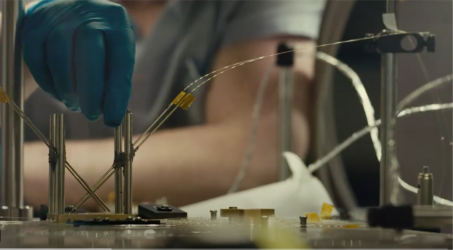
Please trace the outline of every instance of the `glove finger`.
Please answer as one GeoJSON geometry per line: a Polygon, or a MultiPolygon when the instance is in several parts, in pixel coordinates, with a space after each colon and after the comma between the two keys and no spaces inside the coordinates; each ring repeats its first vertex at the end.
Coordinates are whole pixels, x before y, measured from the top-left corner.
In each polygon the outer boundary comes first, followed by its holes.
{"type": "Polygon", "coordinates": [[[120,125],[126,113],[130,98],[132,83],[131,85],[133,71],[135,62],[135,36],[133,30],[128,28],[124,28],[119,30],[105,30],[107,59],[106,68],[106,85],[104,105],[104,123],[108,126],[115,127],[120,125]]]}
{"type": "Polygon", "coordinates": [[[44,91],[49,94],[57,100],[61,101],[62,99],[58,94],[55,88],[51,73],[46,63],[45,54],[46,49],[44,44],[23,43],[23,58],[28,67],[29,70],[36,82],[41,88],[44,91]]]}
{"type": "Polygon", "coordinates": [[[72,51],[73,41],[72,42],[75,27],[60,26],[53,29],[51,33],[49,34],[46,45],[47,53],[47,63],[50,69],[54,83],[54,86],[58,94],[61,98],[66,107],[72,111],[80,111],[80,108],[77,95],[75,92],[76,86],[73,77],[72,63],[73,61],[72,51]]]}
{"type": "Polygon", "coordinates": [[[75,78],[80,105],[82,113],[89,121],[96,121],[102,114],[105,80],[105,54],[104,37],[103,32],[95,28],[95,23],[92,23],[80,26],[76,32],[74,42],[74,58],[75,78]]]}

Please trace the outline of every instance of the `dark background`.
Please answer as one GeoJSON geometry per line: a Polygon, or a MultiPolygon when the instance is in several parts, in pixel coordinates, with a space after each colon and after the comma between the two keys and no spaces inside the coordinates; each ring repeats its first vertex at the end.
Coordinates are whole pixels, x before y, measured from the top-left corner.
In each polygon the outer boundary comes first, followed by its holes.
{"type": "MultiPolygon", "coordinates": [[[[372,146],[370,137],[368,136],[355,143],[342,154],[343,160],[348,173],[349,179],[360,206],[374,206],[379,204],[379,163],[376,158],[372,146]]],[[[334,81],[334,96],[338,141],[341,142],[358,130],[367,125],[363,110],[360,104],[357,94],[349,80],[344,77],[341,73],[337,72],[334,81]]],[[[337,56],[339,60],[344,62],[357,72],[365,86],[372,103],[375,109],[376,116],[379,117],[380,89],[380,55],[376,53],[368,53],[364,51],[365,42],[359,42],[342,45],[337,56]]],[[[367,33],[379,33],[383,28],[381,19],[382,14],[385,10],[385,1],[357,1],[350,17],[342,40],[355,39],[363,36],[367,33]]]]}

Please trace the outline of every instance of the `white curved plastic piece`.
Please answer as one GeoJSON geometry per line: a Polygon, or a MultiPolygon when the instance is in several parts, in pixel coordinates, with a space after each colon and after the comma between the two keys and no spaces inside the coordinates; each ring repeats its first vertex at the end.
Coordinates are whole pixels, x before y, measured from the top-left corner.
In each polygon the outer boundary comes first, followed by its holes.
{"type": "MultiPolygon", "coordinates": [[[[305,212],[319,213],[323,203],[333,204],[332,200],[322,183],[315,177],[310,174],[306,166],[300,158],[295,154],[287,151],[284,155],[292,172],[292,176],[284,181],[271,184],[215,198],[205,201],[180,208],[187,213],[189,217],[209,217],[209,210],[218,210],[230,207],[237,207],[241,209],[275,209],[275,215],[278,217],[294,217],[301,216],[305,212]]],[[[337,211],[333,211],[333,215],[338,214],[337,211]]]]}

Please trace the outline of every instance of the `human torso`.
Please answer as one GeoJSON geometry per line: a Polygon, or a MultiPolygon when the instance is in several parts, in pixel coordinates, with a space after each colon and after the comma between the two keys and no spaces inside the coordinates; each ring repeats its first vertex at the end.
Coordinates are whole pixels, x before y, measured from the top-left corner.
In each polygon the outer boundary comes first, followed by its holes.
{"type": "MultiPolygon", "coordinates": [[[[169,2],[152,5],[145,12],[145,8],[126,6],[135,22],[137,29],[146,31],[138,34],[136,60],[132,85],[132,93],[129,108],[134,114],[134,132],[138,134],[144,131],[167,106],[186,86],[211,70],[213,59],[218,50],[226,44],[268,36],[286,34],[293,34],[316,38],[323,7],[323,0],[285,1],[194,1],[174,0],[169,2]]],[[[25,103],[25,111],[44,134],[48,134],[49,115],[55,113],[65,113],[67,124],[67,139],[91,139],[111,137],[114,130],[105,126],[102,119],[93,123],[88,121],[79,113],[72,113],[62,104],[54,100],[40,89],[25,103]]],[[[206,89],[206,85],[194,93],[197,99],[187,111],[178,110],[164,125],[168,128],[197,125],[204,123],[204,102],[206,89]]],[[[27,127],[26,132],[26,140],[37,140],[34,135],[27,127]]]]}
{"type": "MultiPolygon", "coordinates": [[[[159,114],[183,88],[209,70],[212,56],[217,49],[220,35],[218,31],[218,7],[215,3],[205,2],[174,1],[172,2],[150,5],[140,9],[140,5],[126,5],[137,30],[137,45],[136,62],[133,79],[131,100],[128,108],[134,113],[134,133],[142,133],[159,114]]],[[[50,113],[65,113],[67,124],[67,139],[92,139],[109,137],[113,135],[113,130],[103,124],[102,118],[96,122],[88,122],[81,114],[68,111],[64,105],[54,100],[40,89],[26,101],[25,109],[27,114],[45,134],[48,133],[48,124],[50,113]]],[[[205,89],[201,88],[197,95],[197,102],[186,112],[177,112],[166,122],[165,127],[177,127],[195,125],[203,122],[203,114],[202,101],[205,89]]],[[[26,140],[36,140],[35,135],[27,129],[26,134],[26,140]]]]}

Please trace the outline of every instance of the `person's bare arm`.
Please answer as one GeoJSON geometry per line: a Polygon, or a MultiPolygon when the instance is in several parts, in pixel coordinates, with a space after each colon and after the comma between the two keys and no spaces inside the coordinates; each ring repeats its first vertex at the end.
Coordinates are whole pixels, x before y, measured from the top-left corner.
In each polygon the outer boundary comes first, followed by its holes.
{"type": "MultiPolygon", "coordinates": [[[[256,62],[230,71],[218,77],[211,83],[205,102],[207,123],[204,125],[171,130],[164,130],[155,134],[138,151],[134,160],[133,174],[134,190],[134,202],[153,201],[157,198],[166,197],[170,204],[179,206],[196,202],[225,194],[230,187],[238,171],[250,138],[251,115],[259,84],[268,66],[274,63],[275,58],[256,62]]],[[[267,90],[259,127],[255,154],[241,188],[246,189],[277,181],[277,85],[278,73],[274,72],[267,90]]],[[[67,141],[67,159],[80,174],[91,185],[109,168],[113,160],[113,139],[94,141],[67,141]]],[[[300,107],[294,109],[293,125],[294,131],[294,151],[303,157],[308,148],[309,132],[306,114],[309,107],[309,83],[313,72],[313,59],[309,56],[296,58],[296,78],[295,104],[300,107]]],[[[26,144],[25,153],[25,183],[27,204],[39,205],[46,202],[47,196],[46,188],[48,179],[47,150],[41,143],[26,144]]],[[[221,50],[216,57],[214,69],[240,61],[275,52],[276,46],[281,39],[268,39],[236,44],[221,50]]],[[[66,178],[66,204],[74,204],[85,192],[68,172],[66,178]]],[[[114,186],[111,179],[98,193],[104,200],[114,186]]],[[[303,39],[292,39],[300,46],[305,46],[314,50],[314,43],[303,39]]],[[[88,208],[93,208],[94,202],[90,200],[88,208]]]]}

